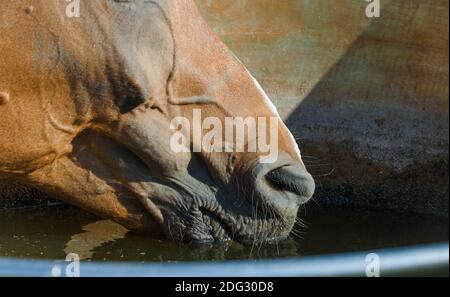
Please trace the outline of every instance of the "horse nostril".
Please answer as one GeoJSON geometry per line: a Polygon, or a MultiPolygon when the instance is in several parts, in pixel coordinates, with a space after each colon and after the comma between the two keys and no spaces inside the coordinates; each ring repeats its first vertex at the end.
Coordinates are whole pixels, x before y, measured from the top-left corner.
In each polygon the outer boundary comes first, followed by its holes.
{"type": "Polygon", "coordinates": [[[294,160],[288,154],[281,152],[278,157],[278,160],[274,163],[259,163],[250,170],[247,171],[246,178],[254,186],[247,192],[251,202],[257,208],[263,206],[265,207],[259,209],[265,212],[268,208],[271,212],[278,217],[287,218],[295,218],[297,215],[298,207],[311,199],[315,190],[315,184],[313,179],[301,163],[294,160]]]}
{"type": "Polygon", "coordinates": [[[311,175],[304,170],[297,166],[284,166],[271,171],[266,175],[267,179],[272,186],[278,190],[283,191],[290,192],[295,194],[299,196],[299,203],[306,203],[313,196],[315,189],[315,183],[311,175]]]}

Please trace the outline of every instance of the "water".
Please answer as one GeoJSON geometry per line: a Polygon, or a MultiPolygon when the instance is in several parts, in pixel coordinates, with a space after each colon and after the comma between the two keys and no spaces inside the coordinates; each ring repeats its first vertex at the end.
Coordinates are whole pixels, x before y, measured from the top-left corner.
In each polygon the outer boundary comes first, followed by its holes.
{"type": "Polygon", "coordinates": [[[80,255],[82,259],[96,261],[172,262],[206,260],[249,259],[301,256],[356,251],[361,251],[448,240],[448,219],[428,216],[410,215],[386,212],[345,210],[335,209],[313,209],[302,215],[306,227],[297,228],[297,235],[288,240],[275,244],[253,247],[232,243],[213,245],[191,245],[175,243],[159,238],[152,238],[147,235],[131,233],[113,222],[100,220],[84,212],[69,206],[53,206],[53,207],[0,211],[0,257],[8,257],[42,259],[64,259],[66,254],[74,252],[80,255]]]}

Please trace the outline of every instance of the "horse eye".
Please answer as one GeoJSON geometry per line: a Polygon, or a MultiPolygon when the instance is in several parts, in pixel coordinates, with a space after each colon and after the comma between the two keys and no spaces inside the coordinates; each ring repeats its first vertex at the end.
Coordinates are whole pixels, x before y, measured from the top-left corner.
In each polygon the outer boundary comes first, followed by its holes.
{"type": "Polygon", "coordinates": [[[145,99],[143,97],[139,96],[134,96],[136,97],[128,97],[122,100],[116,100],[116,103],[119,108],[121,114],[125,114],[135,109],[141,105],[145,102],[145,99]]]}
{"type": "MultiPolygon", "coordinates": [[[[109,81],[111,82],[110,90],[112,97],[113,95],[115,105],[117,106],[121,114],[125,114],[133,110],[143,104],[146,100],[147,95],[144,89],[141,88],[138,83],[132,80],[128,75],[123,73],[119,73],[118,75],[110,75],[109,81]]],[[[110,72],[113,73],[113,71],[110,72]]]]}

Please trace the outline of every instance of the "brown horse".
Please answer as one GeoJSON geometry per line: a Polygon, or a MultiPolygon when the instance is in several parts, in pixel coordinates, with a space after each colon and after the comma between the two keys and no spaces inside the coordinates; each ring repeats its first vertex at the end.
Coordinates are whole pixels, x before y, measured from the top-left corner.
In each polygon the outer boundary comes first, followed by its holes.
{"type": "Polygon", "coordinates": [[[207,26],[192,0],[131,0],[127,1],[87,0],[80,2],[79,17],[67,13],[72,4],[62,0],[19,0],[1,2],[0,30],[0,179],[18,182],[35,187],[57,198],[96,214],[116,221],[129,228],[163,233],[176,240],[192,241],[233,240],[248,242],[286,238],[294,224],[299,206],[310,199],[314,191],[314,181],[303,164],[295,141],[261,87],[240,62],[207,26]],[[276,118],[278,122],[277,136],[278,158],[272,163],[261,162],[262,151],[195,151],[191,145],[188,151],[174,152],[169,143],[174,132],[170,124],[175,117],[183,117],[193,121],[194,110],[201,110],[203,116],[218,118],[223,122],[226,117],[255,118],[276,118]]]}

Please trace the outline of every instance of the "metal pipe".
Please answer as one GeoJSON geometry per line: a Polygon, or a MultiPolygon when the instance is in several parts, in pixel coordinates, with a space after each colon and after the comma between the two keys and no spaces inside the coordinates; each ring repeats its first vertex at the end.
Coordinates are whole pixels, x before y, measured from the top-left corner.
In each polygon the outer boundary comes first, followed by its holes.
{"type": "MultiPolygon", "coordinates": [[[[80,263],[80,275],[84,277],[117,277],[121,276],[134,277],[319,277],[342,276],[365,276],[369,265],[367,256],[372,255],[379,259],[380,276],[397,276],[443,274],[448,275],[449,261],[449,242],[441,243],[379,250],[370,252],[358,252],[342,254],[271,260],[212,262],[198,262],[171,264],[101,263],[86,262],[80,263]]],[[[6,258],[0,258],[0,276],[37,277],[52,276],[52,271],[60,271],[69,263],[41,260],[29,260],[6,258]]]]}

